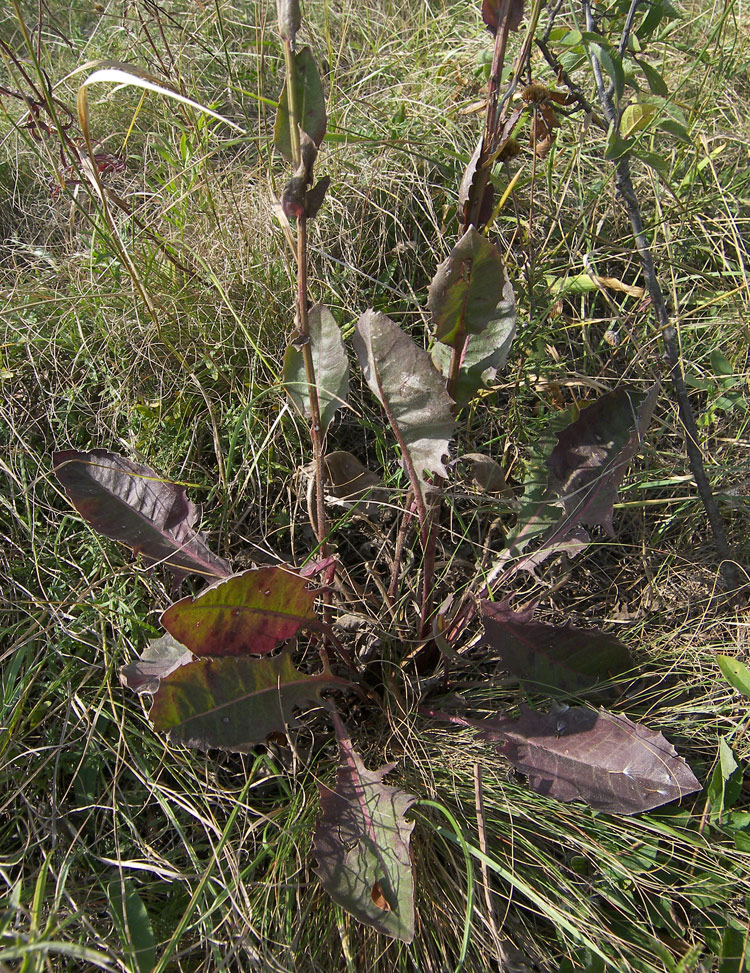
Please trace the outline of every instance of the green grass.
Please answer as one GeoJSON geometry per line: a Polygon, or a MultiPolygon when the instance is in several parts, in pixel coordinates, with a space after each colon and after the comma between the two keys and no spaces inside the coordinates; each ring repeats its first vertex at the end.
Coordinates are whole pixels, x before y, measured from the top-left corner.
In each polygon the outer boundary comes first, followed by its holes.
{"type": "MultiPolygon", "coordinates": [[[[633,819],[536,796],[485,746],[462,731],[438,729],[412,711],[416,688],[406,680],[356,739],[369,767],[396,760],[393,778],[418,796],[414,838],[418,923],[412,947],[386,941],[338,912],[316,883],[310,849],[320,781],[331,783],[336,763],[323,722],[301,731],[295,747],[248,757],[173,749],[151,729],[145,705],[118,685],[118,667],[142,650],[172,596],[169,578],[139,568],[125,551],[96,536],[70,508],[51,474],[51,449],[102,446],[134,456],[189,486],[215,547],[238,566],[279,558],[301,565],[314,545],[297,471],[309,458],[308,434],[278,388],[280,363],[293,315],[293,268],[270,204],[284,174],[268,148],[283,65],[270,4],[185,4],[177,0],[161,9],[73,4],[44,23],[40,59],[61,101],[74,108],[81,63],[105,56],[144,67],[248,129],[240,138],[155,95],[98,86],[89,92],[93,136],[128,165],[108,183],[133,211],[114,218],[154,312],[150,314],[128,274],[99,206],[80,184],[51,195],[58,142],[30,139],[19,102],[2,98],[0,186],[0,474],[0,781],[0,970],[136,970],[151,960],[137,945],[152,934],[159,969],[174,971],[436,971],[505,969],[740,972],[725,955],[747,947],[750,832],[737,813],[711,818],[704,794],[633,819]]],[[[482,95],[488,43],[473,2],[420,5],[382,0],[335,5],[318,0],[307,5],[305,37],[326,62],[331,130],[317,168],[332,175],[332,190],[313,232],[312,291],[347,329],[371,305],[424,334],[424,286],[456,237],[456,187],[478,134],[478,115],[462,112],[482,95]]],[[[747,563],[750,171],[747,161],[750,50],[742,6],[687,5],[655,58],[689,125],[692,146],[660,134],[652,145],[670,161],[665,179],[637,163],[636,178],[662,281],[673,303],[708,469],[740,564],[747,563]],[[733,384],[715,370],[717,350],[730,366],[733,384]]],[[[723,681],[714,657],[721,651],[747,660],[747,623],[741,606],[723,596],[705,515],[690,477],[677,415],[666,386],[646,442],[626,481],[616,513],[618,538],[522,584],[547,618],[608,627],[626,641],[640,665],[638,678],[621,687],[621,709],[667,735],[704,783],[710,779],[721,737],[748,766],[748,704],[723,681]]],[[[616,200],[602,135],[577,115],[562,124],[553,153],[533,169],[526,156],[516,193],[499,217],[519,304],[519,335],[498,387],[471,412],[472,438],[500,458],[516,487],[548,418],[626,380],[645,385],[665,375],[648,306],[617,290],[557,294],[553,283],[583,272],[586,258],[600,275],[642,284],[628,224],[616,200]]],[[[439,560],[445,588],[465,583],[495,510],[477,520],[469,488],[455,488],[439,560]]],[[[351,448],[394,485],[403,485],[379,415],[360,395],[333,429],[331,448],[351,448]]],[[[335,539],[362,597],[351,610],[371,616],[380,602],[378,538],[356,524],[335,539]]],[[[487,713],[518,702],[502,671],[478,658],[458,688],[473,711],[487,713]]],[[[26,58],[12,11],[5,11],[0,34],[26,58]]],[[[384,666],[396,666],[403,647],[380,633],[384,666]]],[[[18,88],[22,81],[6,62],[0,84],[18,88]]],[[[402,602],[407,619],[413,613],[407,573],[402,602]]],[[[735,811],[748,810],[747,775],[735,811]]],[[[538,54],[533,70],[551,80],[538,54]]]]}

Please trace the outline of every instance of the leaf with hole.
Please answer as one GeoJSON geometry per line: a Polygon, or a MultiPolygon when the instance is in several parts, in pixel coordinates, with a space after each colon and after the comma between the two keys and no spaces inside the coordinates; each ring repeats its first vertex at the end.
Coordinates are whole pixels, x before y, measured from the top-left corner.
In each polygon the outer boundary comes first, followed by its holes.
{"type": "MultiPolygon", "coordinates": [[[[325,306],[317,304],[308,311],[309,340],[311,348],[321,416],[321,433],[325,434],[338,409],[346,403],[349,386],[349,367],[347,354],[340,330],[332,314],[325,306]]],[[[293,341],[286,349],[282,375],[284,387],[297,408],[303,415],[310,416],[310,399],[302,347],[293,341]]]]}
{"type": "MultiPolygon", "coordinates": [[[[294,55],[295,75],[295,91],[299,126],[319,148],[325,136],[327,125],[325,98],[319,73],[314,57],[309,47],[304,47],[294,55]]],[[[289,164],[294,162],[290,132],[290,120],[288,102],[288,90],[286,85],[280,95],[274,130],[274,145],[289,164]]]]}
{"type": "Polygon", "coordinates": [[[482,601],[481,609],[485,632],[484,642],[499,653],[501,664],[512,674],[537,689],[542,689],[550,695],[565,693],[579,694],[595,689],[597,685],[632,669],[634,663],[626,646],[612,635],[598,631],[543,623],[533,618],[534,605],[516,613],[511,610],[508,601],[497,603],[482,601]]]}
{"type": "Polygon", "coordinates": [[[295,669],[288,650],[274,657],[261,659],[248,657],[200,659],[178,669],[161,681],[149,715],[156,729],[168,733],[171,742],[198,749],[218,748],[234,752],[248,752],[274,734],[285,734],[287,727],[295,725],[293,709],[320,705],[320,692],[326,689],[347,687],[350,683],[329,673],[306,675],[295,669]]]}
{"type": "Polygon", "coordinates": [[[368,386],[384,408],[389,422],[403,451],[410,457],[418,480],[423,482],[425,475],[448,476],[443,460],[448,453],[455,425],[452,413],[452,400],[445,390],[443,380],[433,365],[428,353],[418,346],[392,321],[384,314],[369,309],[357,322],[352,343],[368,386]]]}
{"type": "Polygon", "coordinates": [[[277,567],[252,568],[214,584],[195,597],[189,596],[170,606],[161,616],[161,624],[178,641],[197,656],[220,656],[266,655],[284,641],[292,638],[303,628],[319,628],[313,608],[316,592],[308,587],[307,580],[296,573],[277,567]]]}
{"type": "Polygon", "coordinates": [[[92,527],[105,536],[125,544],[141,555],[149,566],[159,564],[169,568],[178,578],[192,572],[211,578],[227,577],[232,573],[229,564],[210,550],[201,534],[193,528],[199,516],[199,508],[188,499],[184,487],[160,477],[150,468],[108,451],[97,449],[88,452],[69,450],[53,453],[54,471],[75,508],[92,527]]]}
{"type": "Polygon", "coordinates": [[[678,756],[673,746],[661,734],[618,714],[581,707],[561,707],[543,715],[523,705],[517,720],[499,718],[482,722],[482,738],[499,742],[498,752],[527,777],[532,790],[564,802],[582,800],[597,810],[629,815],[652,809],[701,790],[701,785],[683,759],[678,756]]]}
{"type": "Polygon", "coordinates": [[[414,936],[414,881],[409,844],[414,824],[404,817],[417,798],[403,790],[381,783],[384,777],[396,766],[390,763],[374,771],[367,770],[338,717],[334,712],[340,759],[335,792],[321,784],[320,791],[322,812],[315,829],[313,851],[318,864],[315,871],[327,892],[336,903],[360,921],[393,938],[410,943],[414,936]]]}

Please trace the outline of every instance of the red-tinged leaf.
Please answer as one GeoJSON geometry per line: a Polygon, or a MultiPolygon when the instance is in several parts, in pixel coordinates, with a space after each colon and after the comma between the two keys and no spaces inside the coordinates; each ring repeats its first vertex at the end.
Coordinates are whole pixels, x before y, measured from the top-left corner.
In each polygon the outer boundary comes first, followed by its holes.
{"type": "MultiPolygon", "coordinates": [[[[304,47],[294,55],[295,65],[295,87],[299,126],[319,148],[324,138],[327,126],[327,119],[324,92],[315,59],[309,47],[304,47]]],[[[288,163],[293,162],[288,105],[288,93],[286,85],[280,96],[274,131],[274,144],[288,163]]]]}
{"type": "Polygon", "coordinates": [[[162,637],[150,640],[148,646],[137,661],[126,664],[120,668],[120,680],[123,685],[137,693],[154,693],[158,689],[160,681],[181,666],[193,661],[193,653],[166,632],[162,637]]]}
{"type": "Polygon", "coordinates": [[[194,654],[201,657],[260,655],[268,654],[283,641],[292,638],[304,627],[317,627],[313,606],[317,592],[308,589],[306,580],[297,574],[278,567],[264,567],[251,569],[214,584],[195,597],[189,596],[170,606],[162,615],[161,621],[166,630],[194,654]]]}
{"type": "MultiPolygon", "coordinates": [[[[493,36],[497,33],[501,12],[504,4],[504,0],[482,0],[482,18],[493,36]]],[[[523,0],[510,0],[508,15],[508,28],[511,30],[517,30],[523,20],[524,6],[523,0]]]]}
{"type": "Polygon", "coordinates": [[[426,474],[447,477],[443,459],[449,452],[450,441],[455,429],[451,399],[445,389],[445,383],[433,365],[428,353],[418,346],[392,321],[384,314],[369,309],[357,322],[352,343],[369,388],[382,404],[400,445],[409,453],[417,478],[421,480],[426,474]]]}
{"type": "Polygon", "coordinates": [[[438,267],[428,291],[428,307],[435,323],[437,340],[452,347],[462,347],[466,336],[481,334],[495,315],[496,308],[503,296],[505,277],[504,263],[497,247],[472,226],[461,238],[446,259],[438,267]]]}
{"type": "Polygon", "coordinates": [[[414,935],[414,882],[409,845],[414,824],[403,817],[417,798],[405,791],[383,784],[382,779],[396,765],[388,764],[375,771],[367,771],[338,717],[334,714],[340,757],[336,791],[320,786],[322,813],[316,825],[313,850],[318,863],[315,870],[327,892],[336,903],[360,921],[389,936],[410,943],[414,935]]]}
{"type": "MultiPolygon", "coordinates": [[[[478,390],[492,383],[500,369],[504,367],[516,333],[516,304],[513,289],[505,271],[503,271],[502,288],[502,297],[494,309],[492,317],[482,332],[468,336],[462,354],[456,393],[456,403],[464,405],[474,397],[478,390]]],[[[451,349],[437,340],[431,350],[432,362],[446,379],[450,371],[451,349]]]]}
{"type": "Polygon", "coordinates": [[[289,651],[269,659],[238,658],[200,659],[178,669],[161,681],[149,715],[156,729],[168,733],[172,742],[199,749],[218,748],[235,752],[247,752],[273,734],[285,734],[287,726],[294,726],[293,709],[320,704],[320,691],[330,688],[349,686],[346,681],[325,673],[314,676],[305,675],[294,668],[289,651]]]}
{"type": "Polygon", "coordinates": [[[483,601],[481,606],[485,632],[485,642],[500,653],[501,662],[512,674],[549,692],[579,693],[595,688],[596,684],[632,669],[633,663],[627,647],[615,637],[606,633],[546,624],[533,619],[534,606],[519,612],[511,611],[507,601],[499,603],[483,601]]]}
{"type": "Polygon", "coordinates": [[[600,398],[581,412],[578,419],[557,435],[558,442],[548,460],[549,471],[548,494],[561,502],[567,516],[589,527],[599,525],[613,536],[613,506],[617,499],[617,492],[630,462],[637,450],[650,420],[657,397],[657,386],[644,393],[622,386],[600,398]]]}
{"type": "Polygon", "coordinates": [[[471,723],[483,727],[482,738],[501,742],[498,752],[528,777],[529,785],[534,791],[565,802],[581,800],[598,810],[629,815],[652,809],[700,790],[701,786],[688,766],[662,734],[635,723],[624,716],[583,707],[560,708],[545,715],[522,706],[519,720],[499,719],[471,723]]]}
{"type": "Polygon", "coordinates": [[[96,449],[86,453],[70,450],[53,453],[54,471],[73,505],[90,525],[105,536],[125,544],[141,555],[149,566],[161,563],[179,577],[189,573],[196,573],[211,578],[227,577],[232,573],[229,564],[210,550],[202,536],[193,526],[199,517],[199,508],[189,500],[183,487],[160,477],[150,468],[108,451],[96,449]]]}

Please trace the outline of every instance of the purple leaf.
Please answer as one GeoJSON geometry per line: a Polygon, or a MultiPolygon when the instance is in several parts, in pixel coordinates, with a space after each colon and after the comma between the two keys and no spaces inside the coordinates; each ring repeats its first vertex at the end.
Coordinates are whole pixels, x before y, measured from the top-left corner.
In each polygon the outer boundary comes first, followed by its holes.
{"type": "Polygon", "coordinates": [[[556,691],[579,693],[592,688],[598,682],[632,669],[633,663],[627,648],[615,637],[606,633],[546,624],[533,619],[534,606],[519,612],[511,612],[508,601],[497,603],[483,601],[481,606],[485,632],[484,642],[499,652],[502,665],[515,676],[544,688],[549,692],[556,691]]]}
{"type": "Polygon", "coordinates": [[[374,771],[368,771],[353,746],[338,716],[334,713],[340,756],[336,791],[320,786],[322,812],[315,830],[313,851],[318,863],[315,870],[325,889],[334,901],[360,921],[391,937],[410,943],[414,935],[414,883],[409,844],[414,824],[403,817],[417,798],[405,791],[382,784],[382,778],[396,766],[390,763],[374,771]]]}
{"type": "Polygon", "coordinates": [[[581,800],[598,810],[629,815],[652,809],[700,790],[701,786],[688,766],[662,734],[635,723],[624,716],[583,707],[561,708],[544,715],[522,705],[520,719],[514,720],[502,718],[471,723],[483,729],[482,739],[502,742],[497,751],[528,777],[529,785],[534,791],[565,802],[581,800]]]}
{"type": "Polygon", "coordinates": [[[150,640],[148,646],[137,661],[126,664],[120,668],[120,682],[135,693],[155,693],[159,686],[160,681],[181,666],[193,661],[193,653],[173,638],[168,632],[161,637],[150,640]]]}
{"type": "Polygon", "coordinates": [[[346,681],[325,673],[314,676],[305,675],[294,668],[289,651],[269,659],[237,658],[201,659],[181,667],[162,680],[149,715],[156,729],[168,733],[172,742],[199,749],[218,748],[235,752],[247,752],[273,734],[286,732],[287,726],[294,725],[292,710],[297,707],[309,707],[320,703],[320,692],[328,688],[349,686],[346,681]]]}
{"type": "Polygon", "coordinates": [[[426,474],[447,477],[443,459],[448,452],[455,425],[452,413],[452,401],[445,389],[443,380],[433,365],[427,352],[418,346],[392,321],[384,314],[369,309],[358,321],[352,343],[368,386],[383,406],[400,444],[410,455],[417,478],[421,480],[426,474]]]}
{"type": "Polygon", "coordinates": [[[195,572],[210,578],[222,578],[231,575],[230,564],[211,552],[202,535],[192,528],[199,516],[199,508],[189,500],[183,487],[160,477],[150,468],[104,450],[96,449],[87,453],[70,450],[53,453],[54,472],[66,491],[73,505],[90,525],[105,536],[128,545],[137,554],[141,554],[148,565],[162,564],[179,577],[195,572]]]}
{"type": "Polygon", "coordinates": [[[601,525],[610,535],[614,535],[612,506],[617,500],[617,493],[629,463],[636,452],[650,420],[657,397],[657,387],[653,386],[647,393],[636,392],[624,385],[600,398],[583,410],[574,422],[558,434],[558,442],[548,460],[549,471],[548,494],[560,501],[567,515],[588,526],[601,525]]]}
{"type": "MultiPolygon", "coordinates": [[[[482,0],[482,17],[484,22],[492,34],[495,35],[500,24],[499,20],[504,0],[482,0]]],[[[510,0],[510,4],[508,14],[508,26],[510,30],[517,30],[523,20],[524,4],[523,0],[510,0]]]]}
{"type": "Polygon", "coordinates": [[[480,335],[495,316],[496,308],[502,299],[506,277],[503,260],[496,246],[471,226],[457,243],[447,258],[439,265],[429,288],[428,307],[435,323],[435,340],[454,348],[462,348],[467,335],[480,335]]]}
{"type": "Polygon", "coordinates": [[[308,588],[306,579],[277,566],[251,569],[218,582],[194,597],[188,596],[169,607],[162,615],[161,622],[170,634],[197,656],[224,656],[263,655],[269,653],[283,641],[292,638],[304,627],[319,627],[312,608],[317,592],[308,588]]]}

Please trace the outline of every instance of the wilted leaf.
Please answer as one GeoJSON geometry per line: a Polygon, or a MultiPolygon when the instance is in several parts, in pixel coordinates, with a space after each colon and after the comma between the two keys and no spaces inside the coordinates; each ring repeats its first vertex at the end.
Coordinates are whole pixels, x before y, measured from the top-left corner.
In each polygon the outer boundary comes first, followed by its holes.
{"type": "Polygon", "coordinates": [[[467,461],[471,463],[473,479],[476,486],[481,490],[487,493],[501,495],[507,498],[512,498],[512,491],[507,482],[501,466],[490,457],[480,453],[466,453],[459,458],[462,462],[467,461]]]}
{"type": "Polygon", "coordinates": [[[176,669],[192,661],[193,653],[175,639],[168,632],[161,637],[150,640],[148,646],[137,661],[126,664],[120,668],[120,682],[135,693],[154,693],[158,688],[160,681],[176,669]]]}
{"type": "Polygon", "coordinates": [[[285,734],[287,726],[294,725],[292,712],[295,707],[308,707],[320,703],[319,693],[324,689],[349,685],[346,681],[325,673],[314,676],[305,675],[294,668],[289,651],[269,659],[237,658],[200,659],[178,669],[161,682],[149,715],[156,729],[168,733],[172,742],[199,749],[218,748],[235,752],[247,752],[273,734],[285,734]]]}
{"type": "Polygon", "coordinates": [[[498,304],[502,298],[505,278],[504,264],[498,248],[472,226],[461,238],[446,259],[439,265],[429,288],[428,306],[436,326],[435,338],[450,347],[460,347],[467,335],[480,334],[492,319],[498,304]]]}
{"type": "MultiPolygon", "coordinates": [[[[337,410],[346,402],[349,383],[349,365],[345,346],[338,326],[332,314],[325,306],[317,304],[308,311],[309,332],[318,391],[322,429],[324,436],[337,410]]],[[[288,346],[285,354],[283,370],[283,383],[291,399],[302,414],[310,416],[310,403],[302,350],[293,342],[288,346]]]]}
{"type": "MultiPolygon", "coordinates": [[[[456,403],[464,405],[472,399],[478,390],[494,381],[497,373],[505,364],[516,333],[516,306],[513,288],[504,270],[502,298],[496,306],[491,319],[482,333],[469,336],[463,349],[456,392],[456,403]]],[[[450,347],[436,341],[431,350],[432,360],[438,370],[447,378],[449,371],[451,355],[450,347]]]]}
{"type": "Polygon", "coordinates": [[[178,576],[195,573],[214,578],[228,577],[231,573],[230,564],[211,552],[203,538],[193,527],[199,515],[199,508],[189,500],[183,487],[161,478],[150,468],[108,451],[96,449],[86,453],[70,450],[53,453],[54,471],[74,506],[89,524],[105,536],[125,544],[142,556],[148,565],[162,564],[178,576]]]}
{"type": "Polygon", "coordinates": [[[315,627],[316,621],[313,609],[316,591],[308,589],[306,579],[279,567],[263,567],[250,569],[214,584],[195,597],[189,596],[170,606],[161,616],[161,621],[166,630],[197,656],[224,656],[263,655],[273,650],[280,642],[292,638],[303,627],[315,627]]]}
{"type": "Polygon", "coordinates": [[[644,393],[623,386],[603,396],[581,411],[579,418],[558,434],[558,442],[548,460],[549,471],[548,494],[559,499],[568,517],[589,527],[599,525],[613,536],[613,505],[617,500],[617,492],[628,465],[635,454],[650,420],[657,397],[657,386],[644,393]]]}
{"type": "Polygon", "coordinates": [[[382,779],[396,765],[388,764],[375,771],[368,771],[353,746],[340,720],[335,717],[340,754],[336,791],[320,786],[322,813],[315,828],[313,852],[319,864],[315,870],[324,887],[333,900],[357,919],[387,935],[409,943],[414,937],[414,883],[409,847],[413,823],[403,817],[417,798],[413,794],[382,784],[382,779]]]}
{"type": "Polygon", "coordinates": [[[549,692],[579,693],[594,687],[597,683],[632,669],[633,663],[627,648],[614,636],[601,632],[547,624],[533,619],[533,606],[517,613],[511,611],[507,601],[499,603],[483,601],[481,606],[485,632],[484,642],[499,652],[502,665],[514,675],[549,692]]]}
{"type": "MultiPolygon", "coordinates": [[[[459,189],[458,205],[459,217],[462,224],[466,219],[475,196],[479,190],[479,185],[477,181],[477,174],[479,170],[479,162],[484,139],[481,137],[464,173],[459,189]]],[[[488,222],[492,214],[494,193],[494,188],[491,180],[487,179],[482,192],[482,201],[478,211],[477,226],[483,226],[488,222]]]]}
{"type": "Polygon", "coordinates": [[[447,477],[443,459],[448,452],[455,425],[451,410],[452,404],[441,377],[435,369],[428,354],[403,333],[399,327],[384,314],[369,310],[358,320],[352,342],[368,386],[383,406],[400,444],[409,453],[417,476],[420,480],[427,474],[447,477]]]}
{"type": "MultiPolygon", "coordinates": [[[[500,24],[499,23],[500,12],[503,5],[503,0],[482,0],[482,17],[484,22],[493,35],[495,35],[500,24]]],[[[510,30],[517,30],[521,23],[523,18],[524,6],[523,0],[510,0],[510,5],[508,15],[508,25],[510,30]]]]}
{"type": "Polygon", "coordinates": [[[688,766],[662,734],[635,723],[623,716],[582,707],[561,708],[545,715],[522,706],[519,720],[501,719],[485,721],[484,739],[502,742],[497,750],[527,777],[533,790],[561,801],[582,800],[597,810],[625,814],[634,814],[657,807],[700,790],[701,786],[688,766]]]}
{"type": "Polygon", "coordinates": [[[324,462],[328,481],[327,488],[328,494],[349,505],[360,503],[362,508],[362,512],[369,516],[377,511],[378,503],[384,502],[387,497],[381,478],[366,467],[349,451],[336,451],[325,455],[324,462]],[[368,502],[361,502],[368,497],[368,502]]]}
{"type": "MultiPolygon", "coordinates": [[[[319,73],[315,60],[309,47],[304,47],[294,55],[295,61],[295,85],[299,126],[312,140],[319,147],[324,138],[327,125],[325,98],[319,73]]],[[[274,130],[274,144],[287,162],[293,163],[288,104],[288,94],[286,85],[280,95],[274,130]]]]}

